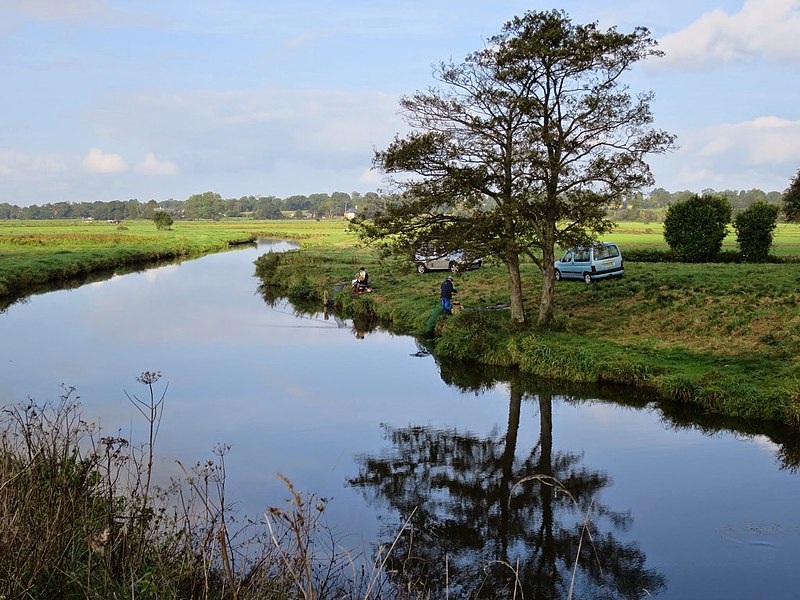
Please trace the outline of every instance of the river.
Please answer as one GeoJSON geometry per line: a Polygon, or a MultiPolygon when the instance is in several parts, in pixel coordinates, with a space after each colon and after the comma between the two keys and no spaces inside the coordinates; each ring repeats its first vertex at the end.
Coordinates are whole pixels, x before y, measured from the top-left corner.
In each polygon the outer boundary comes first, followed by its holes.
{"type": "MultiPolygon", "coordinates": [[[[411,513],[414,540],[400,539],[398,546],[441,573],[425,573],[435,597],[472,595],[474,565],[489,564],[487,582],[499,577],[498,560],[519,565],[526,598],[563,598],[572,584],[574,556],[581,555],[574,582],[576,598],[796,598],[800,588],[799,433],[779,426],[720,422],[698,415],[688,415],[621,391],[546,385],[514,374],[438,362],[412,338],[374,329],[362,335],[350,323],[321,312],[301,313],[285,300],[264,301],[252,272],[254,259],[268,250],[284,251],[289,243],[264,241],[255,246],[108,278],[71,289],[34,295],[0,312],[0,405],[57,400],[64,387],[75,387],[85,418],[96,420],[106,432],[142,441],[147,428],[129,396],[143,396],[147,389],[135,379],[145,370],[162,373],[155,389],[165,393],[165,410],[156,446],[161,476],[175,471],[176,460],[187,466],[212,457],[218,444],[228,444],[226,493],[242,512],[257,518],[268,506],[283,505],[289,493],[277,473],[285,475],[299,491],[329,499],[325,522],[344,545],[357,549],[392,541],[411,513]],[[444,563],[448,564],[450,583],[442,581],[444,563]]],[[[430,276],[433,296],[439,284],[436,273],[430,276]]]]}

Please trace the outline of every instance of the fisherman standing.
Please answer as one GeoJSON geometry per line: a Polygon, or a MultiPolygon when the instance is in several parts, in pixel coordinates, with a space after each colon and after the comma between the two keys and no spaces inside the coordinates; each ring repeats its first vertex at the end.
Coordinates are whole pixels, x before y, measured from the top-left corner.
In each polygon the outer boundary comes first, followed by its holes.
{"type": "Polygon", "coordinates": [[[446,315],[452,315],[452,294],[457,293],[457,289],[454,289],[452,276],[448,276],[441,285],[441,303],[446,315]]]}

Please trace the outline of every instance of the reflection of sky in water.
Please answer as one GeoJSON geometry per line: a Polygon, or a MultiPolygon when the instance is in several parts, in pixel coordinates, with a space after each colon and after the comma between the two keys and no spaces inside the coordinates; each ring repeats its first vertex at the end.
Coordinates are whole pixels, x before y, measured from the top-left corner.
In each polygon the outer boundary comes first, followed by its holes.
{"type": "MultiPolygon", "coordinates": [[[[144,440],[143,421],[124,393],[146,396],[147,389],[134,380],[143,370],[159,370],[169,386],[158,446],[164,471],[175,472],[174,459],[190,464],[209,457],[216,443],[230,443],[228,494],[251,516],[270,504],[281,504],[286,494],[275,473],[285,473],[299,489],[333,498],[328,516],[337,532],[354,534],[347,543],[376,542],[379,523],[344,480],[356,474],[355,456],[387,450],[380,425],[427,425],[483,435],[506,431],[509,393],[504,384],[482,394],[462,393],[442,382],[432,357],[411,357],[417,350],[414,339],[373,332],[358,341],[352,330],[320,316],[297,318],[285,302],[269,308],[257,292],[252,262],[264,248],[223,253],[60,292],[37,295],[0,315],[0,404],[18,403],[30,395],[40,401],[57,399],[60,383],[77,387],[88,420],[99,419],[106,430],[144,440]]],[[[763,438],[741,439],[731,433],[708,437],[697,431],[667,429],[655,410],[635,410],[601,402],[573,405],[556,399],[553,406],[554,452],[580,452],[587,467],[608,472],[614,484],[602,490],[601,503],[633,514],[633,527],[626,533],[669,580],[666,597],[687,598],[712,580],[721,597],[780,597],[788,579],[800,584],[800,575],[786,563],[800,552],[800,514],[793,508],[800,498],[798,477],[777,467],[773,444],[763,438]]],[[[524,401],[516,456],[526,456],[539,440],[537,402],[524,401]]],[[[431,295],[435,298],[438,279],[431,279],[431,295]]]]}

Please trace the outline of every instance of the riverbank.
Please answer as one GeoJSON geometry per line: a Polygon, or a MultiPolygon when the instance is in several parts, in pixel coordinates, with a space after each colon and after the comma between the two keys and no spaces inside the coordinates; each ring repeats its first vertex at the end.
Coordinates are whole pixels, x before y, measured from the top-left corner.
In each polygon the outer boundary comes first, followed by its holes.
{"type": "Polygon", "coordinates": [[[286,238],[335,245],[353,238],[345,233],[341,223],[332,226],[306,221],[258,221],[239,219],[216,222],[176,222],[170,230],[158,230],[150,220],[133,220],[120,223],[90,222],[79,220],[30,221],[0,221],[0,298],[24,294],[41,285],[67,282],[94,273],[160,261],[222,251],[238,245],[251,243],[260,237],[286,238]]]}
{"type": "MultiPolygon", "coordinates": [[[[455,283],[462,310],[451,317],[435,319],[432,339],[438,356],[515,369],[544,378],[566,381],[615,383],[648,390],[661,399],[700,406],[709,413],[800,425],[800,266],[796,264],[663,264],[627,262],[624,278],[586,285],[581,282],[560,282],[556,287],[556,317],[549,331],[512,327],[507,310],[508,296],[505,269],[490,261],[479,270],[457,274],[455,283]]],[[[269,255],[257,261],[257,272],[266,284],[298,300],[321,302],[329,297],[340,312],[358,319],[377,319],[395,332],[422,336],[438,307],[438,290],[445,273],[417,274],[411,265],[398,260],[380,261],[367,248],[305,248],[285,255],[269,255]],[[336,282],[349,281],[360,266],[368,267],[375,291],[354,297],[347,288],[335,295],[336,282]]],[[[523,267],[529,322],[535,322],[540,278],[533,264],[523,267]]]]}
{"type": "MultiPolygon", "coordinates": [[[[711,413],[800,425],[800,292],[800,263],[751,265],[741,264],[667,264],[627,262],[625,278],[588,285],[563,281],[556,286],[556,317],[551,331],[514,330],[503,307],[508,301],[505,269],[489,260],[482,269],[457,275],[456,286],[463,311],[451,319],[435,320],[434,335],[437,355],[485,364],[510,367],[552,380],[618,383],[652,391],[661,398],[700,406],[711,413]]],[[[118,224],[71,221],[0,221],[0,301],[33,291],[39,284],[72,281],[87,274],[165,259],[219,251],[262,237],[299,240],[302,249],[260,266],[263,275],[279,292],[320,305],[324,298],[332,298],[336,282],[349,281],[361,265],[369,268],[376,290],[364,296],[338,295],[335,305],[351,317],[380,319],[396,332],[423,335],[438,304],[438,288],[444,274],[417,274],[409,263],[398,259],[379,261],[373,251],[360,247],[344,221],[256,221],[237,219],[218,222],[177,222],[171,230],[159,231],[151,221],[132,221],[118,224]]],[[[612,236],[626,248],[662,248],[659,225],[624,223],[612,236]]],[[[780,254],[795,255],[800,247],[800,227],[781,225],[774,241],[780,254]]],[[[527,305],[532,323],[538,300],[538,271],[529,263],[523,267],[527,305]]]]}

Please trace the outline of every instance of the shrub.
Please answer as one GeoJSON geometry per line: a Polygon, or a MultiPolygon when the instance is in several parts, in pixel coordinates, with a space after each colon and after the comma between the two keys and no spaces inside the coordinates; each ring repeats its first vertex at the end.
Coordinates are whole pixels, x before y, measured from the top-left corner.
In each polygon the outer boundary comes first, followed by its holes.
{"type": "Polygon", "coordinates": [[[779,212],[779,207],[759,201],[737,214],[734,220],[734,227],[737,233],[737,240],[742,257],[746,262],[762,262],[768,257],[779,212]]]}
{"type": "Polygon", "coordinates": [[[624,252],[624,260],[627,262],[641,262],[654,263],[677,262],[677,255],[671,250],[647,249],[626,249],[624,252]]]}
{"type": "Polygon", "coordinates": [[[727,231],[727,226],[731,218],[731,207],[726,197],[710,195],[700,196],[695,195],[685,201],[670,205],[664,223],[664,239],[681,260],[688,262],[706,262],[712,259],[720,250],[727,231]]]}
{"type": "Polygon", "coordinates": [[[315,301],[320,299],[321,295],[319,291],[309,279],[305,277],[303,277],[291,285],[287,291],[287,294],[290,299],[295,300],[315,301]]]}
{"type": "Polygon", "coordinates": [[[152,219],[155,224],[157,229],[162,230],[170,229],[173,223],[172,217],[166,212],[162,210],[158,210],[153,213],[152,219]]]}

